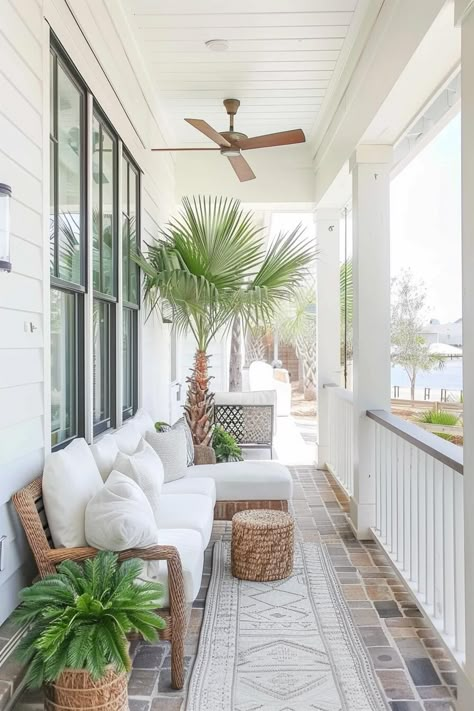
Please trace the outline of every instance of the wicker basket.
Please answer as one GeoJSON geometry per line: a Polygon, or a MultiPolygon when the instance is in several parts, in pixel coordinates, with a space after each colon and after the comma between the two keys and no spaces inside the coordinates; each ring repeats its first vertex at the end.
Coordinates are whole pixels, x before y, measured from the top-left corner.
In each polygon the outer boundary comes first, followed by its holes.
{"type": "Polygon", "coordinates": [[[291,576],[293,568],[294,544],[294,522],[291,515],[282,511],[262,510],[249,510],[236,513],[232,520],[232,575],[240,579],[255,581],[269,581],[282,579],[291,576]]]}
{"type": "Polygon", "coordinates": [[[45,687],[45,695],[44,708],[48,711],[94,710],[107,711],[128,711],[127,674],[123,673],[118,674],[112,669],[107,670],[106,674],[98,681],[93,680],[88,672],[81,670],[66,669],[60,676],[56,682],[45,687]]]}

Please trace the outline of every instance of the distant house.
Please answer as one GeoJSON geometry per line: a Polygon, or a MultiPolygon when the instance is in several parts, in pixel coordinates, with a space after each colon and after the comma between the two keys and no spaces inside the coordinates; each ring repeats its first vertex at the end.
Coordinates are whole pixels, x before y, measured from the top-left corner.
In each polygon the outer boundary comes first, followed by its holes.
{"type": "Polygon", "coordinates": [[[462,347],[463,342],[462,329],[462,317],[454,322],[445,323],[441,323],[436,319],[431,319],[428,325],[421,332],[423,336],[429,344],[440,343],[453,346],[462,347]]]}

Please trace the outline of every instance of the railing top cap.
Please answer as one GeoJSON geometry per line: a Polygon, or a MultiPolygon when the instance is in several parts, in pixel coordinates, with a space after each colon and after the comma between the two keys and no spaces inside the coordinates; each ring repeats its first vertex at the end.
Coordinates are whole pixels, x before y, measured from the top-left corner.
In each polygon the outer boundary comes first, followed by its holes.
{"type": "Polygon", "coordinates": [[[463,475],[463,449],[417,426],[383,410],[367,410],[367,416],[378,424],[396,434],[402,439],[408,442],[441,463],[459,473],[463,475]]]}

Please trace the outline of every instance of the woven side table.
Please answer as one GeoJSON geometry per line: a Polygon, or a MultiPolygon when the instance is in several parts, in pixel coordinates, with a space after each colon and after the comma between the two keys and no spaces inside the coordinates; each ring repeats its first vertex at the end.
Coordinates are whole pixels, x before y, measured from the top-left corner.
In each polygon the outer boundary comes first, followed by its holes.
{"type": "Polygon", "coordinates": [[[258,581],[268,581],[282,579],[290,576],[293,570],[294,540],[294,524],[293,517],[286,512],[267,510],[247,510],[235,514],[232,519],[232,575],[240,579],[258,581]]]}

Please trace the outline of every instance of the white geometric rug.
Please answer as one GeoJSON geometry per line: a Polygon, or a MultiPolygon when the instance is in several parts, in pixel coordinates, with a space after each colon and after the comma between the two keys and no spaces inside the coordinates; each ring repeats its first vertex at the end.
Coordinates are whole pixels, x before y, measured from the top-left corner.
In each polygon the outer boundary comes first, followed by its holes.
{"type": "Polygon", "coordinates": [[[208,592],[199,648],[188,690],[186,711],[386,711],[387,706],[379,690],[371,664],[353,623],[325,548],[315,543],[296,543],[293,576],[283,581],[260,583],[236,580],[230,573],[230,544],[219,541],[214,547],[212,576],[208,592]]]}

